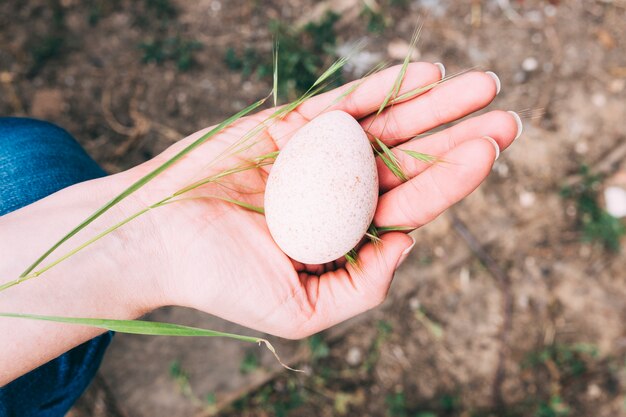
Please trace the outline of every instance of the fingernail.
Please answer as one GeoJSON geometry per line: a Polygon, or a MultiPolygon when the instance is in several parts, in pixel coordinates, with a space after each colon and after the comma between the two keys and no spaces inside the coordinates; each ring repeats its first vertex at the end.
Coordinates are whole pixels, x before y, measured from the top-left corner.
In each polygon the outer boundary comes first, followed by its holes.
{"type": "Polygon", "coordinates": [[[499,78],[495,73],[491,71],[487,71],[486,74],[493,78],[496,84],[496,95],[498,95],[500,93],[501,89],[501,82],[499,78]]]}
{"type": "Polygon", "coordinates": [[[512,111],[508,111],[515,119],[517,126],[517,133],[515,137],[515,140],[518,139],[521,135],[523,131],[523,124],[521,118],[516,112],[512,111]]]}
{"type": "Polygon", "coordinates": [[[446,71],[445,66],[441,63],[438,62],[433,64],[440,70],[442,80],[444,77],[445,79],[446,71]]]}
{"type": "Polygon", "coordinates": [[[493,137],[485,136],[482,138],[486,139],[491,142],[494,147],[496,152],[494,161],[498,159],[500,155],[500,150],[499,146],[493,137]]]}
{"type": "Polygon", "coordinates": [[[398,268],[406,259],[415,245],[416,243],[415,239],[411,236],[409,234],[409,236],[412,240],[413,241],[411,245],[403,251],[400,257],[397,265],[396,268],[398,268]]]}

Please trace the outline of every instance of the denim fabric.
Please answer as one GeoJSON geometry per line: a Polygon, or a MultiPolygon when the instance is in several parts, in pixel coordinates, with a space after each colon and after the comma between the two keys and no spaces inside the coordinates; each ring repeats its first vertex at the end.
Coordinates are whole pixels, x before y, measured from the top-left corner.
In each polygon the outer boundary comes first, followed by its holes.
{"type": "MultiPolygon", "coordinates": [[[[21,118],[0,118],[0,215],[16,210],[70,185],[90,179],[104,176],[105,172],[95,163],[66,131],[47,122],[21,118]]],[[[87,342],[0,388],[0,417],[63,417],[88,385],[95,374],[113,334],[109,332],[87,342]]],[[[2,334],[3,339],[11,336],[2,334]]]]}

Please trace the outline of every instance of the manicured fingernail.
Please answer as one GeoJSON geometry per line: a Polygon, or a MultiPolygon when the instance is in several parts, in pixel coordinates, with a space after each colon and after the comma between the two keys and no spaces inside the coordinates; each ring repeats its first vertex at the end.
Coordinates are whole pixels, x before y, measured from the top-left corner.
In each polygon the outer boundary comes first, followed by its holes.
{"type": "Polygon", "coordinates": [[[500,150],[499,146],[493,137],[485,136],[482,138],[486,139],[491,142],[494,147],[496,152],[494,161],[495,160],[497,160],[499,158],[500,154],[500,150]]]}
{"type": "Polygon", "coordinates": [[[409,236],[412,240],[413,241],[411,245],[403,251],[400,257],[397,265],[396,268],[400,266],[407,258],[416,243],[415,239],[411,236],[409,234],[409,236]]]}
{"type": "Polygon", "coordinates": [[[516,122],[517,126],[517,133],[515,137],[515,139],[518,139],[521,135],[523,131],[523,124],[521,118],[516,112],[512,111],[508,111],[514,118],[516,122]]]}
{"type": "Polygon", "coordinates": [[[499,78],[495,73],[491,71],[487,71],[486,74],[493,78],[496,84],[496,96],[501,90],[501,82],[499,78]]]}
{"type": "Polygon", "coordinates": [[[440,70],[442,80],[444,77],[445,79],[446,71],[445,66],[441,63],[437,63],[439,62],[433,64],[440,70]]]}

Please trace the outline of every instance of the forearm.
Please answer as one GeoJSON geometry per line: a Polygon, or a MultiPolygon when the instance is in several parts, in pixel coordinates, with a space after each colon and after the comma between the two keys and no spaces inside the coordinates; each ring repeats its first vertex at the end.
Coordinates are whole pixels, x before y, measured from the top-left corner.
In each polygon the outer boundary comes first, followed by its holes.
{"type": "MultiPolygon", "coordinates": [[[[0,292],[0,312],[82,317],[96,317],[122,319],[136,318],[155,306],[158,280],[151,280],[149,275],[156,272],[145,262],[145,258],[153,258],[150,245],[140,239],[145,233],[145,222],[130,222],[124,229],[103,238],[37,277],[0,292]]],[[[8,282],[18,277],[24,270],[61,237],[119,191],[118,176],[86,182],[66,189],[22,209],[0,218],[0,283],[8,282]]],[[[0,317],[0,386],[89,339],[103,332],[96,328],[0,317]]],[[[38,267],[43,267],[119,220],[124,211],[116,209],[66,243],[38,267]]]]}

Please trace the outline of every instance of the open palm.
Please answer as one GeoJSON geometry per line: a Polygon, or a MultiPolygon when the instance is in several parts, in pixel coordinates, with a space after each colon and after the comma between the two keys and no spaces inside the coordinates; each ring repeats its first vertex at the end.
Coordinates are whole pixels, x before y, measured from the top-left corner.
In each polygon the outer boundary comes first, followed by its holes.
{"type": "MultiPolygon", "coordinates": [[[[378,305],[385,298],[395,270],[414,244],[413,239],[405,233],[391,232],[383,235],[379,248],[368,242],[358,250],[358,267],[339,261],[323,265],[303,265],[288,258],[273,241],[262,215],[216,198],[193,198],[154,210],[152,220],[159,223],[159,242],[166,254],[162,274],[163,303],[190,306],[257,330],[288,338],[300,338],[324,329],[378,305]]],[[[374,221],[377,226],[409,226],[416,228],[428,223],[449,207],[470,193],[486,178],[499,151],[494,146],[493,138],[501,151],[509,146],[521,130],[516,116],[503,111],[495,111],[476,116],[417,140],[406,141],[410,138],[464,117],[487,106],[497,94],[497,81],[487,73],[472,72],[443,83],[427,93],[389,108],[376,118],[374,114],[395,82],[400,67],[394,67],[373,75],[337,104],[332,104],[346,86],[308,100],[282,120],[271,125],[253,147],[207,168],[207,164],[270,114],[265,112],[242,119],[202,146],[164,174],[159,183],[169,191],[189,184],[200,171],[205,176],[283,147],[297,129],[322,112],[339,109],[347,112],[357,119],[368,132],[378,137],[388,145],[441,157],[446,163],[429,165],[396,150],[396,154],[410,181],[404,182],[397,179],[381,161],[377,161],[380,185],[380,195],[374,221]]],[[[262,207],[265,180],[271,166],[226,177],[219,185],[213,184],[194,191],[194,197],[221,195],[262,207]]],[[[409,65],[401,91],[405,92],[441,80],[441,73],[437,66],[425,62],[409,65]]],[[[151,169],[204,132],[199,132],[175,145],[153,160],[134,169],[138,174],[151,169]]],[[[147,187],[149,193],[160,191],[147,187]]]]}

